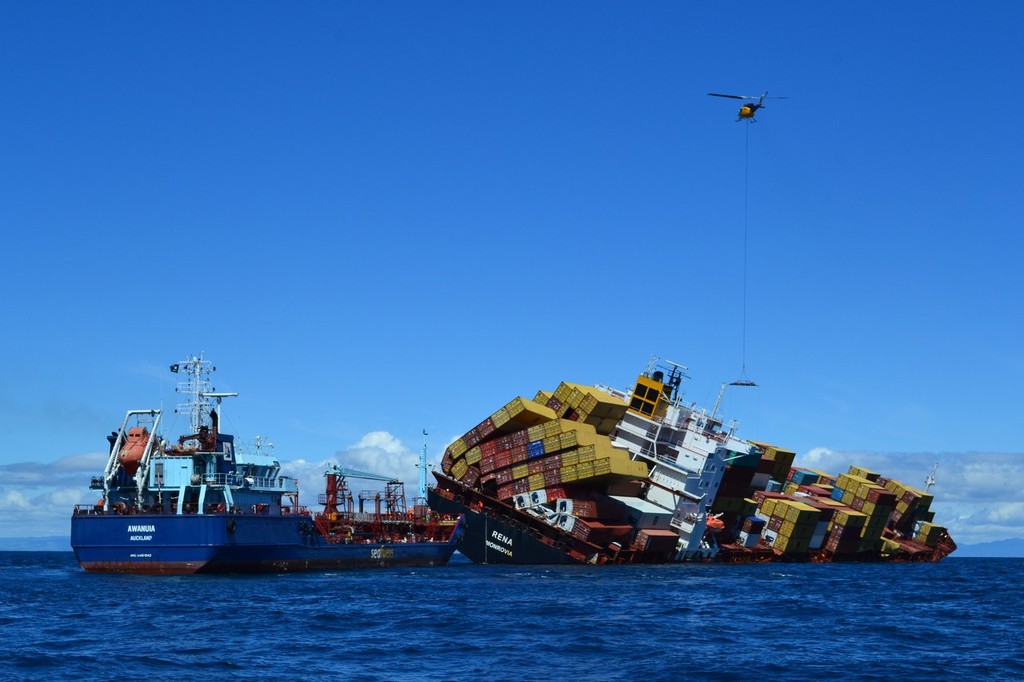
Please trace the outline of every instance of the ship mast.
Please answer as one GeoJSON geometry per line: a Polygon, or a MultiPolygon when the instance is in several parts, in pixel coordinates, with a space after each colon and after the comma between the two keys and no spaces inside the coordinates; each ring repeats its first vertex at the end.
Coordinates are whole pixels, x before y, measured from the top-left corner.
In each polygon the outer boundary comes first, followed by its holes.
{"type": "Polygon", "coordinates": [[[426,455],[427,445],[426,441],[427,431],[423,428],[423,444],[418,463],[419,472],[418,485],[418,493],[423,505],[426,503],[427,493],[426,461],[426,455]]]}
{"type": "Polygon", "coordinates": [[[215,403],[219,415],[221,400],[225,397],[238,397],[238,392],[215,392],[208,377],[217,369],[204,359],[204,351],[198,357],[193,356],[170,366],[171,373],[183,373],[188,376],[187,380],[177,384],[176,392],[187,396],[186,401],[175,406],[175,414],[189,414],[192,433],[197,433],[206,422],[208,416],[215,403]]]}

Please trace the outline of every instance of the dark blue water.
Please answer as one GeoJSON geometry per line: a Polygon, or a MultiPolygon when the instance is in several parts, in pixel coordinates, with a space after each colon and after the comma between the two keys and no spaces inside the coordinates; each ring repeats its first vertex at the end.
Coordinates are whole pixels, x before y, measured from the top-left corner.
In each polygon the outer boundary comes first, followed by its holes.
{"type": "Polygon", "coordinates": [[[0,679],[65,680],[313,680],[492,680],[870,679],[1024,679],[1024,625],[1021,583],[1022,559],[950,559],[935,565],[801,565],[512,568],[455,563],[447,568],[376,570],[304,575],[155,577],[85,574],[70,553],[0,553],[0,679]]]}

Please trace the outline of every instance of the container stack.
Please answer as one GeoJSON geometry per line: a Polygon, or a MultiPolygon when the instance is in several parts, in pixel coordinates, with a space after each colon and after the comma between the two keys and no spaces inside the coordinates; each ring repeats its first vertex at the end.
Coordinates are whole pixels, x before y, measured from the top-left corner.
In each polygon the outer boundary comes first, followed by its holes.
{"type": "Polygon", "coordinates": [[[864,514],[843,506],[834,513],[833,521],[829,524],[828,535],[824,547],[832,555],[839,558],[851,558],[858,553],[862,541],[861,537],[867,518],[864,514]]]}
{"type": "Polygon", "coordinates": [[[886,489],[892,492],[897,498],[896,507],[893,517],[894,528],[910,532],[914,527],[915,523],[919,521],[930,522],[934,521],[934,513],[930,509],[933,496],[918,489],[905,485],[898,481],[887,478],[884,482],[886,489]]]}
{"type": "Polygon", "coordinates": [[[761,464],[758,468],[759,473],[763,470],[768,472],[772,481],[781,482],[786,480],[795,459],[795,452],[777,447],[766,443],[753,441],[754,445],[762,451],[761,464]]]}
{"type": "Polygon", "coordinates": [[[930,547],[935,547],[945,533],[946,529],[931,523],[921,521],[916,525],[914,537],[918,542],[921,542],[930,547]]]}
{"type": "Polygon", "coordinates": [[[928,510],[931,496],[862,467],[852,466],[847,472],[834,477],[824,472],[797,467],[791,469],[784,478],[785,486],[782,492],[756,491],[748,501],[756,507],[754,518],[764,524],[760,528],[745,518],[734,535],[735,544],[746,549],[762,545],[793,558],[819,556],[841,559],[868,558],[891,554],[903,550],[905,555],[921,554],[924,546],[935,548],[948,536],[945,529],[931,523],[933,514],[928,510]]]}
{"type": "Polygon", "coordinates": [[[563,381],[551,395],[540,391],[534,400],[543,399],[543,404],[564,418],[592,425],[599,434],[610,435],[627,410],[627,405],[622,401],[593,387],[563,381]]]}
{"type": "MultiPolygon", "coordinates": [[[[781,520],[777,523],[778,530],[773,546],[777,550],[787,554],[802,554],[808,552],[820,512],[804,503],[795,500],[779,499],[774,506],[772,518],[781,520]]],[[[772,525],[771,519],[768,525],[772,525]]]]}
{"type": "Polygon", "coordinates": [[[539,392],[533,401],[518,396],[451,444],[445,451],[441,465],[442,471],[469,487],[488,490],[499,500],[531,512],[579,539],[590,543],[629,542],[632,528],[624,523],[624,506],[603,495],[603,490],[618,481],[646,480],[649,472],[646,464],[632,459],[628,451],[613,446],[608,436],[627,408],[624,402],[590,387],[563,382],[554,393],[539,392]]]}

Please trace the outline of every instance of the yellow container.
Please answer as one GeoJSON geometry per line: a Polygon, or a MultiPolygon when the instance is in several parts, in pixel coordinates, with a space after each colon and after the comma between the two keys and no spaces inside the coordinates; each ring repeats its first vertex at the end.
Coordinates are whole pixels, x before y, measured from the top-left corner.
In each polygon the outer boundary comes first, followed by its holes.
{"type": "Polygon", "coordinates": [[[447,448],[453,458],[461,457],[467,450],[467,446],[462,438],[458,438],[447,448]]]}
{"type": "Polygon", "coordinates": [[[529,469],[528,464],[522,463],[523,464],[518,464],[512,467],[512,475],[513,479],[519,479],[526,478],[529,474],[529,469]]]}
{"type": "Polygon", "coordinates": [[[465,453],[464,458],[467,464],[475,464],[481,461],[482,457],[482,452],[479,446],[475,446],[465,453]]]}
{"type": "Polygon", "coordinates": [[[802,502],[795,500],[788,500],[780,499],[776,504],[774,511],[777,514],[794,523],[803,524],[815,523],[820,513],[818,510],[802,502]]]}
{"type": "Polygon", "coordinates": [[[849,528],[862,528],[866,524],[867,518],[866,514],[852,510],[844,510],[836,510],[834,518],[837,524],[849,528]]]}
{"type": "Polygon", "coordinates": [[[521,397],[517,397],[508,403],[504,408],[508,412],[509,420],[503,425],[501,432],[507,432],[517,430],[555,419],[557,416],[552,409],[521,397]]]}
{"type": "Polygon", "coordinates": [[[495,427],[500,429],[504,425],[510,420],[510,416],[507,407],[502,407],[494,413],[490,417],[495,427]]]}
{"type": "Polygon", "coordinates": [[[529,490],[537,490],[541,489],[545,487],[544,478],[543,474],[538,473],[529,475],[528,479],[529,490]]]}
{"type": "Polygon", "coordinates": [[[577,449],[579,463],[591,462],[595,459],[596,453],[596,449],[594,445],[586,445],[588,446],[583,446],[577,449]]]}
{"type": "Polygon", "coordinates": [[[544,452],[549,454],[557,451],[561,448],[560,441],[560,436],[556,434],[544,438],[542,442],[544,452]]]}
{"type": "Polygon", "coordinates": [[[786,537],[779,535],[773,545],[773,547],[787,554],[802,554],[807,552],[809,547],[809,543],[807,539],[791,537],[786,537]]]}
{"type": "Polygon", "coordinates": [[[541,440],[545,437],[545,425],[542,424],[532,426],[527,429],[527,437],[530,442],[541,440]]]}
{"type": "Polygon", "coordinates": [[[879,478],[879,474],[868,469],[857,466],[850,466],[848,472],[850,474],[874,482],[879,478]]]}

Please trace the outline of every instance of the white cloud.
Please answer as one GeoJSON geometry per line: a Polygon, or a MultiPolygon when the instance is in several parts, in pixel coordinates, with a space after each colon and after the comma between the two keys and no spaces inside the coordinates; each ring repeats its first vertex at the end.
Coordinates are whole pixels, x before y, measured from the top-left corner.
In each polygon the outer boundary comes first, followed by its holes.
{"type": "MultiPolygon", "coordinates": [[[[386,431],[374,431],[366,434],[354,444],[336,452],[333,457],[312,461],[301,459],[282,462],[282,474],[299,479],[300,504],[314,509],[318,507],[317,496],[325,491],[325,473],[330,466],[335,464],[341,467],[362,472],[397,478],[404,483],[407,503],[411,504],[418,495],[419,452],[409,449],[396,437],[386,431]]],[[[349,476],[348,485],[355,495],[364,490],[382,490],[386,482],[349,476]]],[[[440,455],[433,458],[428,457],[428,485],[434,481],[429,472],[432,464],[439,463],[440,455]]]]}
{"type": "Polygon", "coordinates": [[[1011,502],[999,504],[988,510],[988,518],[992,521],[998,523],[1024,526],[1024,502],[1011,502]]]}
{"type": "Polygon", "coordinates": [[[79,472],[83,472],[89,475],[101,473],[106,465],[108,458],[108,454],[98,453],[87,453],[85,454],[73,455],[62,458],[45,468],[50,471],[57,471],[70,473],[79,472]]]}
{"type": "Polygon", "coordinates": [[[0,512],[21,512],[32,508],[32,504],[23,494],[17,490],[8,490],[0,494],[0,512]]]}
{"type": "Polygon", "coordinates": [[[13,489],[0,492],[0,537],[36,537],[68,535],[70,530],[70,519],[75,505],[86,503],[87,490],[68,489],[60,488],[43,490],[37,495],[29,497],[19,490],[13,489]]]}

